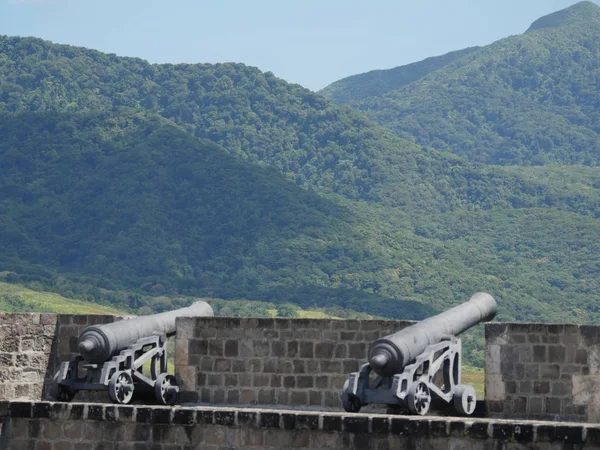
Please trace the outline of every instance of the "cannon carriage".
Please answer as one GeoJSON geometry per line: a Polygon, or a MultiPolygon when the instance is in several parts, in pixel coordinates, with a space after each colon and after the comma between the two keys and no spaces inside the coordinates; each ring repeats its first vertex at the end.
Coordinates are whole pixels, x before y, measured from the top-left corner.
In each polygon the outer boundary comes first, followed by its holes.
{"type": "Polygon", "coordinates": [[[149,395],[160,404],[175,404],[179,390],[175,377],[167,372],[167,338],[176,332],[175,322],[177,317],[194,317],[213,316],[213,310],[206,302],[199,301],[186,308],[148,316],[139,317],[84,329],[78,340],[78,349],[80,354],[69,361],[62,362],[59,370],[55,377],[55,388],[54,397],[60,401],[71,401],[79,391],[108,391],[109,397],[113,403],[126,404],[132,400],[134,393],[149,395]],[[149,373],[144,375],[144,369],[149,363],[149,373]]]}
{"type": "Polygon", "coordinates": [[[495,316],[497,306],[493,297],[486,293],[476,293],[469,301],[436,316],[429,318],[393,334],[375,341],[369,351],[369,362],[361,366],[359,371],[351,374],[344,385],[341,396],[343,407],[348,412],[357,412],[364,406],[371,404],[384,404],[394,409],[400,408],[406,409],[412,414],[422,415],[427,414],[433,402],[452,404],[458,414],[469,415],[474,412],[476,404],[476,394],[473,387],[462,383],[462,344],[457,335],[483,321],[490,320],[495,316]]]}

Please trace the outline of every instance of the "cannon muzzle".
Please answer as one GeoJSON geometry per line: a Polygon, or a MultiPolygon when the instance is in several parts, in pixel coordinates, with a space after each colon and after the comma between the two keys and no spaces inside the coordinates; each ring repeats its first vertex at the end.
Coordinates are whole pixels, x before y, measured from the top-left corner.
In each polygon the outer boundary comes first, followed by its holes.
{"type": "Polygon", "coordinates": [[[438,315],[431,317],[398,332],[375,341],[369,352],[369,362],[372,369],[380,376],[391,377],[399,373],[430,345],[437,343],[449,336],[456,336],[477,324],[481,322],[490,320],[495,316],[497,308],[496,302],[492,296],[486,293],[481,292],[473,295],[470,300],[438,315]]]}
{"type": "Polygon", "coordinates": [[[134,318],[103,325],[87,327],[79,337],[78,349],[83,359],[88,362],[97,364],[105,362],[118,352],[134,344],[142,338],[154,336],[170,336],[176,332],[175,322],[177,317],[191,317],[214,316],[213,310],[210,305],[203,301],[197,301],[188,307],[162,313],[134,318]]]}

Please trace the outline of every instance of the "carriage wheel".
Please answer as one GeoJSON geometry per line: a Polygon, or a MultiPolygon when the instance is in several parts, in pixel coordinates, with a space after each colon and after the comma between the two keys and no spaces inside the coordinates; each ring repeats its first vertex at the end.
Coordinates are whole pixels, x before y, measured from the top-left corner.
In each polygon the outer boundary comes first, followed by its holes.
{"type": "Polygon", "coordinates": [[[134,387],[132,376],[127,371],[116,371],[111,377],[109,383],[109,388],[108,390],[110,399],[115,403],[122,404],[128,404],[133,397],[134,387]]]}
{"type": "Polygon", "coordinates": [[[457,412],[463,415],[470,415],[474,412],[476,405],[477,398],[476,397],[476,393],[473,387],[470,385],[461,384],[457,386],[453,395],[453,402],[457,412]]]}
{"type": "Polygon", "coordinates": [[[168,405],[172,405],[176,402],[179,390],[176,380],[174,376],[166,373],[161,373],[157,378],[154,386],[155,388],[155,394],[157,401],[161,404],[168,405]]]}
{"type": "Polygon", "coordinates": [[[429,410],[431,402],[431,395],[427,384],[421,381],[415,381],[409,387],[406,399],[408,408],[412,414],[425,415],[429,410]]]}

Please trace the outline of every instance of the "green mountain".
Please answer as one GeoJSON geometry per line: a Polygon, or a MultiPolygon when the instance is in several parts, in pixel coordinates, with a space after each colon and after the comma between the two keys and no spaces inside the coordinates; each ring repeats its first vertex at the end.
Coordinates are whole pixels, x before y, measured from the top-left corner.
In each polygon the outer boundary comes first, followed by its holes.
{"type": "MultiPolygon", "coordinates": [[[[151,65],[143,61],[26,38],[1,37],[0,46],[0,164],[4,171],[0,181],[0,270],[15,272],[10,281],[37,283],[50,290],[111,300],[116,305],[136,308],[145,303],[120,291],[165,297],[202,296],[349,309],[387,317],[420,317],[464,300],[477,290],[486,290],[498,297],[504,319],[600,321],[594,282],[598,274],[600,198],[594,168],[583,168],[568,179],[559,175],[560,169],[540,173],[472,164],[457,156],[407,142],[348,107],[341,107],[312,92],[241,64],[151,65]]],[[[420,69],[422,80],[480,51],[476,49],[420,69]]]]}
{"type": "Polygon", "coordinates": [[[337,82],[324,89],[321,93],[339,103],[353,106],[402,137],[465,157],[474,162],[508,165],[543,165],[553,163],[597,166],[600,161],[600,90],[597,83],[600,78],[600,7],[591,2],[582,2],[538,20],[524,34],[503,39],[485,47],[465,50],[400,68],[354,76],[337,82]],[[373,86],[377,80],[386,80],[376,90],[373,86]]]}
{"type": "MultiPolygon", "coordinates": [[[[332,294],[328,275],[357,271],[359,262],[343,255],[367,253],[351,213],[342,206],[304,190],[287,181],[273,169],[261,168],[238,162],[215,144],[194,138],[161,118],[134,110],[82,114],[30,113],[0,115],[0,164],[5,174],[0,183],[0,206],[4,212],[0,219],[0,261],[6,270],[27,274],[31,265],[44,267],[50,272],[74,276],[106,288],[126,287],[161,293],[167,291],[228,298],[290,299],[295,291],[303,289],[312,295],[307,300],[295,302],[309,306],[308,300],[324,306],[350,306],[357,294],[339,292],[332,294]],[[328,256],[340,253],[337,259],[328,256]]],[[[393,301],[399,314],[420,317],[432,309],[415,302],[393,301]]],[[[382,297],[363,293],[355,310],[378,311],[382,297]]],[[[370,257],[373,264],[381,264],[379,256],[370,257]]]]}

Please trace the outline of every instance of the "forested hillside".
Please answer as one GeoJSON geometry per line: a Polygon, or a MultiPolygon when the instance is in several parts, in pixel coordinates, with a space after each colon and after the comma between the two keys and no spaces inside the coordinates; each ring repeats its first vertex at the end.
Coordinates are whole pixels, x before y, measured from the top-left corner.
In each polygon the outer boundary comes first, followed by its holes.
{"type": "Polygon", "coordinates": [[[422,144],[463,156],[474,162],[508,165],[540,165],[559,163],[599,166],[600,160],[600,7],[591,2],[582,2],[538,20],[524,34],[503,39],[485,47],[465,50],[400,68],[363,74],[341,80],[324,89],[321,93],[340,103],[353,106],[401,136],[422,144]]]}
{"type": "MultiPolygon", "coordinates": [[[[419,318],[467,299],[474,291],[487,290],[499,299],[501,319],[600,322],[596,281],[600,272],[600,197],[595,168],[589,166],[562,176],[559,166],[542,172],[516,167],[490,167],[470,163],[464,158],[406,141],[350,108],[339,106],[317,94],[241,64],[154,65],[138,60],[27,38],[0,37],[0,208],[0,271],[8,271],[12,282],[39,283],[46,288],[92,300],[107,299],[122,307],[159,309],[166,304],[178,305],[194,295],[348,309],[386,317],[419,318]],[[148,295],[162,299],[148,303],[148,295]]],[[[483,49],[472,49],[401,71],[400,82],[388,81],[387,90],[411,86],[478,54],[483,49]]]]}

